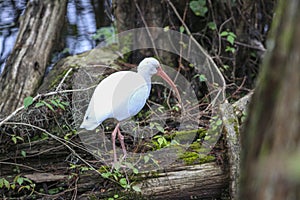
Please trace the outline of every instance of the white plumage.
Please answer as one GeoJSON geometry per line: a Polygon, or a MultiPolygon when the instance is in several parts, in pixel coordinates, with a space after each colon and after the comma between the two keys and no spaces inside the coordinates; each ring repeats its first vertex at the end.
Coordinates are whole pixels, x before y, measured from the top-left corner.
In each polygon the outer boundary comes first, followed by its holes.
{"type": "MultiPolygon", "coordinates": [[[[180,101],[179,93],[174,83],[161,68],[159,63],[155,58],[149,57],[151,58],[145,58],[138,66],[137,72],[127,71],[122,71],[114,73],[109,76],[102,81],[100,83],[96,88],[91,99],[80,128],[84,128],[88,130],[93,130],[105,120],[109,118],[114,118],[121,121],[136,115],[144,106],[150,94],[151,86],[151,77],[155,74],[160,76],[169,83],[176,93],[178,100],[180,101]]],[[[114,154],[114,161],[116,162],[115,139],[117,131],[123,150],[125,157],[126,151],[124,141],[119,129],[119,122],[112,134],[112,138],[114,154]]]]}

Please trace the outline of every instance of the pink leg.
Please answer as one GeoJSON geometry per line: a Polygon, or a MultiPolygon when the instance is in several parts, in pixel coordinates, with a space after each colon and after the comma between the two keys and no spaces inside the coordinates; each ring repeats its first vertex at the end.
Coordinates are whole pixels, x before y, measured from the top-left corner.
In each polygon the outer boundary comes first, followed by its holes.
{"type": "Polygon", "coordinates": [[[117,163],[117,157],[116,150],[115,141],[117,132],[120,132],[119,127],[119,123],[118,123],[115,128],[113,132],[112,133],[112,143],[113,147],[114,159],[114,163],[117,163]]]}
{"type": "Polygon", "coordinates": [[[124,137],[121,133],[119,128],[118,130],[118,137],[121,144],[122,150],[123,150],[123,154],[124,154],[122,159],[124,159],[125,158],[127,154],[125,145],[124,141],[124,137]]]}

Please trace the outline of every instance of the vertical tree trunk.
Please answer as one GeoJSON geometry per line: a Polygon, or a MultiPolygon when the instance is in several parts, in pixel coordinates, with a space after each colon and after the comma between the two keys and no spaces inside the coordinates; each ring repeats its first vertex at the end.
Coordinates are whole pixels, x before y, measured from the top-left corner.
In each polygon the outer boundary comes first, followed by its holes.
{"type": "MultiPolygon", "coordinates": [[[[167,0],[146,0],[140,1],[136,0],[132,1],[122,0],[113,0],[114,15],[116,18],[117,24],[117,28],[118,32],[121,32],[136,28],[149,27],[164,27],[169,26],[171,29],[179,31],[179,28],[182,24],[174,13],[169,4],[167,0]]],[[[141,61],[143,57],[148,56],[158,56],[159,58],[167,63],[177,63],[177,57],[158,49],[140,49],[132,53],[130,58],[132,63],[137,63],[141,61]]],[[[175,0],[177,1],[172,1],[175,5],[179,13],[183,13],[188,1],[187,0],[181,1],[175,0]]],[[[146,36],[142,34],[133,39],[141,45],[148,41],[144,39],[149,36],[148,32],[146,36]]],[[[153,41],[157,41],[161,35],[153,30],[149,32],[153,41]]]]}
{"type": "Polygon", "coordinates": [[[258,86],[251,103],[249,117],[242,138],[243,150],[241,192],[240,199],[279,199],[300,199],[300,138],[300,92],[299,88],[300,84],[300,37],[300,2],[297,0],[281,0],[279,2],[269,41],[272,51],[265,61],[262,70],[258,86]]]}
{"type": "Polygon", "coordinates": [[[43,79],[46,67],[57,39],[60,34],[64,22],[67,0],[39,0],[37,1],[30,1],[27,6],[26,11],[21,20],[20,28],[18,36],[13,50],[7,61],[5,68],[0,78],[0,111],[1,115],[7,115],[21,105],[24,98],[34,93],[42,79],[43,79]]]}

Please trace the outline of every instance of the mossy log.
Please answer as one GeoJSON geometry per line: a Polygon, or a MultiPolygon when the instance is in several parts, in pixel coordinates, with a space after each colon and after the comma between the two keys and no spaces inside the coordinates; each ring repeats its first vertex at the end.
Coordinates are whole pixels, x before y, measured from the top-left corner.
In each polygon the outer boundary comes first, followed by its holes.
{"type": "MultiPolygon", "coordinates": [[[[106,198],[111,196],[115,193],[122,193],[123,189],[116,184],[108,183],[110,182],[94,171],[80,171],[84,164],[79,160],[76,168],[71,169],[72,159],[78,159],[70,150],[63,145],[52,139],[47,139],[24,144],[13,145],[4,152],[0,154],[0,177],[4,177],[11,182],[15,176],[19,175],[31,179],[36,185],[35,190],[39,192],[36,196],[52,199],[59,196],[68,199],[76,190],[77,194],[77,199],[85,199],[92,196],[99,198],[106,198]],[[54,188],[59,188],[57,194],[51,194],[54,188]],[[22,156],[22,151],[26,151],[26,157],[22,156]]],[[[145,199],[218,199],[228,193],[229,176],[228,171],[222,166],[218,165],[214,162],[207,163],[188,166],[184,164],[175,166],[171,166],[162,170],[139,174],[134,176],[134,185],[141,187],[141,192],[138,196],[145,199]]],[[[74,147],[78,155],[87,160],[93,160],[92,156],[86,152],[74,147]]],[[[17,196],[11,190],[10,197],[17,196]]],[[[128,196],[133,194],[127,193],[122,194],[128,196]]]]}

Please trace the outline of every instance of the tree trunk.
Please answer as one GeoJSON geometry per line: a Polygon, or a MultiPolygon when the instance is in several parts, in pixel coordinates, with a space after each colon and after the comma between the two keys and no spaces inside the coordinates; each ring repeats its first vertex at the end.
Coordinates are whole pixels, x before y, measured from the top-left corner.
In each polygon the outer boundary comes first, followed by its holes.
{"type": "Polygon", "coordinates": [[[44,76],[45,70],[50,58],[54,46],[60,34],[64,22],[67,0],[40,0],[38,1],[30,1],[27,6],[26,12],[22,18],[19,33],[13,50],[7,61],[5,68],[0,79],[0,86],[1,90],[0,97],[0,111],[1,115],[7,115],[21,105],[24,98],[33,94],[38,87],[44,76]]]}
{"type": "Polygon", "coordinates": [[[300,92],[299,88],[300,82],[300,62],[299,58],[300,50],[300,2],[297,0],[281,0],[279,2],[269,41],[272,46],[270,48],[272,51],[268,56],[263,65],[258,87],[254,94],[250,109],[249,117],[242,137],[243,150],[241,190],[240,199],[299,199],[300,197],[300,173],[299,169],[300,155],[300,136],[299,132],[300,128],[300,92]]]}
{"type": "MultiPolygon", "coordinates": [[[[174,13],[169,7],[168,1],[154,0],[133,1],[121,0],[113,0],[114,13],[117,23],[116,22],[117,29],[119,33],[125,31],[136,28],[149,27],[164,27],[172,25],[171,29],[179,31],[179,27],[182,25],[177,18],[174,13]],[[169,15],[166,18],[166,13],[169,15]]],[[[161,50],[157,49],[140,49],[132,53],[131,57],[131,61],[135,63],[140,62],[143,57],[148,56],[155,56],[159,57],[167,63],[177,63],[177,57],[169,54],[161,50]]],[[[182,12],[188,2],[186,1],[174,1],[179,12],[182,12]]],[[[135,41],[141,44],[149,41],[144,39],[150,35],[144,35],[142,34],[135,38],[135,41]]],[[[150,30],[151,34],[151,40],[155,41],[159,39],[160,35],[157,33],[150,30]]]]}

